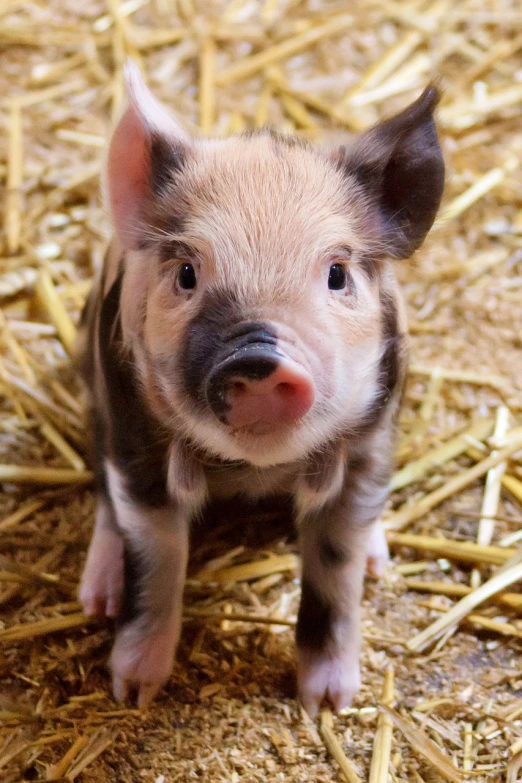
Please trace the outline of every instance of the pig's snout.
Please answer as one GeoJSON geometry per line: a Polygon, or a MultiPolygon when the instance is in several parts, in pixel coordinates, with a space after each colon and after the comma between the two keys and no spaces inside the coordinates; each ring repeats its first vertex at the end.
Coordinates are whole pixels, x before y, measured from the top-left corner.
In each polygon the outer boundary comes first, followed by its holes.
{"type": "Polygon", "coordinates": [[[228,356],[213,367],[208,377],[205,391],[208,404],[218,418],[235,429],[248,428],[260,434],[278,425],[292,424],[305,415],[314,402],[315,389],[312,377],[304,367],[278,350],[275,337],[265,331],[247,332],[243,328],[241,338],[242,345],[233,350],[228,356]]]}

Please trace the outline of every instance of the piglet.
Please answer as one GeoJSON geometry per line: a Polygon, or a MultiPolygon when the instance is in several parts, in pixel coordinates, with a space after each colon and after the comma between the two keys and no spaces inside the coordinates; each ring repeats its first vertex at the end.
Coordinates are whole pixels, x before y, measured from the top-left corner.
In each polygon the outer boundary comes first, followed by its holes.
{"type": "Polygon", "coordinates": [[[85,612],[117,618],[117,632],[110,660],[115,698],[122,700],[135,688],[139,706],[147,705],[169,678],[180,633],[190,522],[209,499],[286,495],[292,498],[302,557],[302,592],[297,624],[298,691],[305,708],[313,715],[325,697],[337,711],[349,704],[359,687],[360,605],[365,568],[379,576],[388,556],[379,516],[388,492],[396,422],[406,370],[405,316],[393,268],[395,260],[409,257],[421,245],[434,220],[443,190],[444,166],[432,113],[439,97],[433,86],[403,111],[372,128],[350,146],[328,151],[266,129],[226,139],[193,139],[149,91],[135,65],[126,67],[128,104],[111,138],[105,185],[116,236],[83,315],[82,371],[88,392],[97,478],[97,517],[79,593],[85,612]]]}

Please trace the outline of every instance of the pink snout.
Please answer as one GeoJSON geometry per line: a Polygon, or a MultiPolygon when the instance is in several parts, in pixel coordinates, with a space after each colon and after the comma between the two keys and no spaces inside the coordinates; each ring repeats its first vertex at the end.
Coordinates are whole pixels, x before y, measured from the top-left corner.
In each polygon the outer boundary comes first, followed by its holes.
{"type": "Polygon", "coordinates": [[[232,380],[226,395],[228,406],[227,421],[234,428],[248,427],[256,425],[282,425],[294,423],[306,414],[314,402],[315,392],[312,378],[305,370],[291,360],[283,359],[268,377],[258,380],[238,377],[232,380]]]}
{"type": "Polygon", "coordinates": [[[220,420],[234,429],[248,428],[259,435],[278,427],[294,423],[304,416],[314,403],[315,387],[310,373],[301,365],[275,349],[274,345],[263,343],[250,343],[234,352],[212,369],[208,379],[205,392],[209,406],[220,420]]]}

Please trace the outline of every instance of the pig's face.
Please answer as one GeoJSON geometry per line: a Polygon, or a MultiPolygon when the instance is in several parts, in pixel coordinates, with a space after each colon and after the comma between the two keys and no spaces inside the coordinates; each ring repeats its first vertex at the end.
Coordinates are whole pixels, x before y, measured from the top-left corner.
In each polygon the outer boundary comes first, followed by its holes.
{"type": "Polygon", "coordinates": [[[398,336],[394,284],[385,255],[408,256],[422,240],[432,221],[440,199],[442,168],[432,118],[433,94],[399,123],[400,115],[367,134],[354,150],[330,154],[266,132],[227,140],[191,140],[159,107],[135,76],[131,104],[115,132],[109,157],[109,192],[116,228],[127,252],[122,298],[123,333],[133,346],[151,403],[179,431],[210,452],[228,460],[245,460],[258,466],[296,460],[369,419],[383,404],[383,389],[390,395],[396,372],[387,347],[398,336]],[[416,166],[424,165],[430,180],[429,189],[414,187],[404,145],[418,148],[416,166]],[[404,167],[403,182],[397,185],[397,162],[404,167]]]}
{"type": "Polygon", "coordinates": [[[360,262],[371,247],[372,230],[364,205],[364,195],[358,185],[348,188],[343,174],[324,155],[265,134],[258,136],[196,145],[176,178],[172,193],[165,194],[162,209],[166,211],[167,222],[147,260],[156,271],[148,292],[143,329],[144,343],[165,397],[174,412],[180,412],[184,428],[197,442],[226,459],[245,459],[255,464],[285,462],[300,457],[361,417],[373,398],[380,354],[379,294],[377,285],[360,262]],[[174,217],[174,230],[168,229],[168,216],[174,217]]]}

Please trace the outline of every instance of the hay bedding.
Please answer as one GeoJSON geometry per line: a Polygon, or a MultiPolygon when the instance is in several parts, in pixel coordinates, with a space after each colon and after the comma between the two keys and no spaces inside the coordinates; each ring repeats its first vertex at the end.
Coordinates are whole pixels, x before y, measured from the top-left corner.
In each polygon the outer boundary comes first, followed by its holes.
{"type": "Polygon", "coordinates": [[[0,676],[0,773],[4,780],[165,781],[407,781],[474,780],[515,782],[522,759],[522,700],[520,558],[522,486],[521,345],[522,224],[520,103],[522,99],[521,10],[517,1],[346,2],[148,0],[23,3],[0,1],[0,106],[4,225],[0,278],[1,316],[0,501],[0,676]],[[166,690],[147,713],[114,705],[104,664],[110,647],[111,628],[85,620],[74,598],[88,542],[93,513],[78,387],[67,358],[90,279],[101,261],[111,232],[99,198],[98,177],[108,124],[122,101],[121,64],[129,53],[142,65],[155,92],[193,124],[225,134],[268,122],[312,139],[356,132],[413,98],[430,77],[441,76],[446,91],[439,113],[448,168],[447,205],[417,262],[398,268],[409,306],[413,363],[407,393],[393,494],[386,514],[394,560],[387,579],[367,585],[364,608],[363,688],[352,709],[338,719],[325,712],[316,725],[303,715],[293,698],[292,632],[298,598],[295,546],[280,515],[267,504],[238,525],[236,508],[222,509],[215,525],[196,529],[179,662],[166,690]]]}

